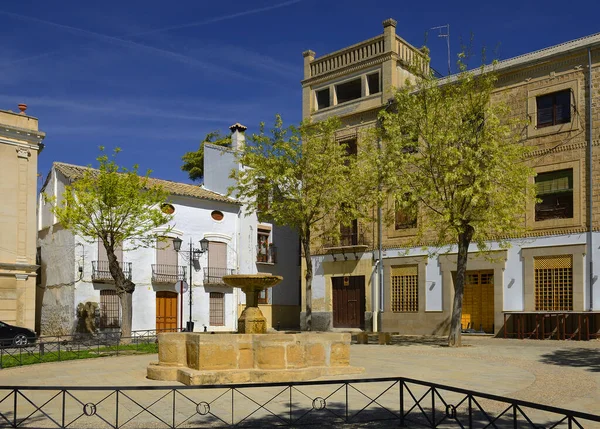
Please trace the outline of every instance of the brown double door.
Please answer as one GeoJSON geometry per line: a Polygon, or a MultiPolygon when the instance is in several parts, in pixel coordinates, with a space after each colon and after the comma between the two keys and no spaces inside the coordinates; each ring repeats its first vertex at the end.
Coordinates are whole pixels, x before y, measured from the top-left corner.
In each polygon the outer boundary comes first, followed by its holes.
{"type": "Polygon", "coordinates": [[[168,332],[177,330],[177,310],[178,294],[173,292],[161,291],[156,293],[156,328],[157,332],[168,332]]]}
{"type": "Polygon", "coordinates": [[[333,311],[333,326],[343,328],[357,328],[364,329],[365,299],[365,276],[347,276],[345,277],[332,277],[333,311]]]}

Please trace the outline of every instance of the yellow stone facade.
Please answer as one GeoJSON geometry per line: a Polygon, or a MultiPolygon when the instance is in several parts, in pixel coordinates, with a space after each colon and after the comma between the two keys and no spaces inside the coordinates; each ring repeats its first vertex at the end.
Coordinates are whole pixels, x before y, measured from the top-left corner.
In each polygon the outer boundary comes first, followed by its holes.
{"type": "Polygon", "coordinates": [[[9,111],[0,111],[0,187],[0,220],[0,320],[7,323],[34,329],[35,325],[36,266],[36,233],[37,160],[45,134],[38,129],[38,119],[25,114],[26,105],[20,105],[21,113],[9,111]]]}
{"type": "MultiPolygon", "coordinates": [[[[588,311],[594,304],[590,303],[587,249],[585,242],[600,230],[600,100],[598,93],[600,82],[600,36],[591,36],[499,62],[496,68],[499,78],[491,101],[508,103],[513,115],[529,122],[524,130],[525,144],[532,147],[533,152],[527,161],[538,174],[568,169],[572,171],[573,217],[535,221],[535,205],[526,206],[524,219],[531,242],[523,244],[524,255],[571,253],[577,262],[574,266],[573,307],[579,311],[588,311]],[[571,117],[567,123],[537,127],[537,97],[568,90],[571,101],[571,117]],[[536,244],[535,239],[569,235],[566,242],[559,245],[536,244]],[[589,192],[588,166],[593,164],[593,192],[589,192]],[[593,224],[590,231],[588,210],[589,198],[593,201],[593,224]],[[593,127],[590,135],[589,97],[594,101],[591,115],[593,127]],[[589,90],[590,60],[591,69],[592,95],[589,90]],[[593,151],[592,159],[588,159],[590,140],[593,151]]],[[[340,142],[356,138],[359,157],[361,137],[366,129],[375,126],[377,114],[387,103],[396,88],[411,77],[405,66],[423,53],[396,35],[396,21],[389,19],[383,22],[383,33],[373,38],[320,57],[313,51],[304,51],[303,118],[319,120],[335,115],[339,117],[343,125],[336,136],[340,142]],[[335,93],[347,80],[362,79],[362,94],[354,100],[337,103],[335,93]],[[366,79],[373,73],[379,73],[381,86],[379,93],[371,94],[366,79]],[[329,104],[318,99],[318,92],[330,88],[329,104]]],[[[383,254],[384,278],[383,302],[379,329],[391,332],[441,334],[447,333],[453,295],[453,272],[456,268],[456,255],[442,255],[434,260],[423,259],[412,263],[419,266],[419,311],[400,313],[390,311],[390,266],[407,264],[405,258],[383,254]],[[432,310],[425,305],[427,289],[435,284],[426,274],[427,264],[439,265],[436,275],[444,286],[440,296],[440,307],[432,310]]],[[[506,275],[507,255],[502,255],[499,262],[485,262],[475,255],[470,256],[468,270],[491,270],[494,274],[494,331],[498,333],[502,325],[503,311],[514,310],[529,311],[533,309],[533,257],[526,256],[520,263],[524,274],[506,275]],[[505,295],[515,282],[523,284],[521,303],[507,302],[505,295]]],[[[347,264],[353,257],[351,252],[347,261],[320,243],[315,243],[311,251],[322,266],[313,281],[313,312],[332,312],[331,278],[357,272],[357,268],[349,269],[347,264]],[[332,260],[330,254],[339,256],[332,260]]],[[[361,258],[369,265],[359,269],[366,277],[365,301],[378,295],[376,277],[377,223],[358,224],[358,231],[365,236],[361,243],[366,246],[361,258]]],[[[397,229],[389,222],[383,225],[382,246],[384,250],[405,249],[414,243],[416,229],[397,229]]],[[[600,264],[595,252],[596,274],[600,264]]],[[[301,310],[305,311],[304,293],[301,310]]],[[[594,298],[597,311],[600,301],[594,298]]],[[[373,305],[367,312],[376,312],[373,305]]],[[[374,326],[367,324],[367,331],[374,326]]]]}

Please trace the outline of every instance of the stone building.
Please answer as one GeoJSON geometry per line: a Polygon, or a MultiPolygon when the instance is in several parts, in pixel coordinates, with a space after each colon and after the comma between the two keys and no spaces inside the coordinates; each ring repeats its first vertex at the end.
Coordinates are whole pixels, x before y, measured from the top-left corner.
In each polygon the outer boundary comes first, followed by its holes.
{"type": "MultiPolygon", "coordinates": [[[[285,275],[282,284],[260,296],[260,306],[270,327],[296,328],[299,314],[299,265],[293,255],[298,253],[297,236],[270,224],[259,224],[255,216],[245,216],[241,205],[236,200],[226,196],[230,170],[236,167],[232,148],[223,148],[207,144],[205,150],[205,184],[201,186],[156,179],[149,180],[161,186],[170,194],[166,209],[173,214],[170,231],[162,227],[166,240],[153,247],[127,250],[127,242],[117,254],[126,275],[136,284],[133,300],[132,330],[173,330],[185,325],[190,318],[189,300],[192,293],[192,319],[195,331],[235,331],[245,298],[241,292],[224,284],[222,276],[239,272],[250,274],[267,270],[285,275]],[[189,240],[197,250],[202,239],[208,240],[208,251],[200,255],[197,261],[189,261],[189,240]],[[175,285],[180,280],[190,281],[190,271],[193,277],[189,290],[181,295],[175,285]],[[181,252],[177,253],[171,241],[176,238],[182,239],[181,252]],[[284,257],[277,258],[279,248],[284,257]]],[[[40,193],[38,222],[42,272],[40,290],[41,334],[69,334],[83,329],[81,310],[87,306],[96,314],[97,328],[101,330],[120,330],[120,304],[108,266],[106,252],[102,243],[91,243],[61,227],[40,193]]],[[[55,162],[42,188],[42,193],[60,198],[68,184],[80,177],[85,167],[55,162]]],[[[234,144],[243,145],[245,127],[238,124],[232,128],[234,144]]]]}
{"type": "MultiPolygon", "coordinates": [[[[600,196],[599,129],[600,35],[593,35],[499,62],[496,67],[499,77],[493,99],[508,102],[514,115],[529,120],[525,143],[534,147],[532,156],[527,160],[536,172],[535,182],[542,202],[526,208],[527,235],[511,241],[511,249],[502,249],[492,242],[493,263],[470,248],[463,312],[463,329],[501,335],[507,319],[507,333],[538,336],[552,332],[577,336],[597,332],[600,324],[600,284],[597,280],[600,263],[600,196]]],[[[315,244],[313,294],[313,322],[315,329],[354,328],[411,334],[444,334],[448,332],[453,296],[453,274],[456,269],[456,249],[432,257],[428,251],[406,247],[416,231],[415,220],[397,212],[395,222],[383,226],[381,256],[378,251],[377,224],[356,222],[344,230],[338,247],[315,244]],[[377,282],[377,264],[383,265],[383,282],[377,282]]],[[[361,130],[375,125],[377,114],[393,95],[393,90],[411,77],[406,66],[423,53],[396,34],[396,21],[389,19],[383,22],[384,34],[318,58],[313,51],[304,51],[303,117],[319,120],[336,114],[344,126],[338,133],[339,142],[357,144],[360,157],[361,130]]]]}
{"type": "Polygon", "coordinates": [[[37,164],[38,154],[42,149],[45,134],[38,129],[38,119],[26,114],[26,104],[19,104],[20,113],[1,110],[0,115],[0,198],[2,204],[0,208],[0,320],[7,323],[35,329],[35,303],[37,271],[36,252],[36,221],[37,164]]]}

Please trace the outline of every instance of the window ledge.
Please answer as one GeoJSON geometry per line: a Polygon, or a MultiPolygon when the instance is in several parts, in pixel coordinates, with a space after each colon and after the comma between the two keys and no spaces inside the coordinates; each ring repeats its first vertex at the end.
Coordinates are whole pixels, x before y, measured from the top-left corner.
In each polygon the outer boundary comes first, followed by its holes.
{"type": "Polygon", "coordinates": [[[275,263],[271,262],[256,261],[256,264],[267,265],[275,265],[275,263]]]}

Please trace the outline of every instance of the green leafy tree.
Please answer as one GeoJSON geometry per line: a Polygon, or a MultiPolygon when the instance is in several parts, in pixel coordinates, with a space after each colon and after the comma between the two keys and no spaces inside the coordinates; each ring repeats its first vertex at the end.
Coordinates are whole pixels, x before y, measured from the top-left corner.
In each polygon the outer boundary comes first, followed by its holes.
{"type": "Polygon", "coordinates": [[[183,164],[181,168],[184,171],[188,172],[188,176],[192,181],[201,180],[204,174],[204,144],[208,143],[220,146],[228,146],[231,144],[231,140],[230,136],[224,136],[218,131],[214,131],[207,134],[204,139],[200,144],[198,150],[185,153],[182,158],[183,164]]]}
{"type": "Polygon", "coordinates": [[[527,202],[536,200],[534,186],[529,179],[536,174],[524,163],[528,150],[523,141],[524,122],[512,116],[508,106],[493,96],[496,78],[494,71],[482,67],[478,72],[469,72],[463,63],[459,61],[460,73],[441,82],[422,70],[428,70],[427,64],[416,64],[413,70],[415,78],[395,93],[395,103],[380,112],[377,134],[384,147],[379,151],[371,144],[371,170],[377,169],[385,193],[392,195],[398,207],[408,209],[419,206],[418,232],[413,243],[427,243],[438,249],[457,244],[457,271],[454,286],[454,297],[448,342],[450,346],[461,346],[461,321],[465,279],[470,244],[475,243],[479,251],[489,251],[489,241],[496,241],[503,248],[510,246],[506,238],[520,233],[525,227],[525,209],[527,202]]]}
{"type": "Polygon", "coordinates": [[[160,208],[169,196],[160,186],[153,184],[149,178],[150,170],[143,176],[138,176],[138,166],[134,165],[131,170],[118,166],[114,160],[120,149],[115,149],[113,158],[109,158],[101,147],[101,154],[97,159],[99,164],[98,169],[86,168],[83,174],[66,187],[61,199],[55,197],[50,200],[53,212],[62,226],[90,243],[101,240],[106,250],[110,270],[121,305],[122,313],[122,337],[131,337],[132,311],[132,296],[136,285],[124,275],[123,268],[116,257],[115,250],[120,247],[126,250],[153,246],[160,237],[152,231],[171,220],[172,216],[164,213],[160,208]]]}
{"type": "Polygon", "coordinates": [[[339,235],[339,223],[346,223],[358,214],[350,207],[356,207],[351,185],[352,159],[347,156],[347,148],[335,140],[335,132],[341,125],[336,118],[314,123],[303,122],[299,127],[291,126],[284,129],[281,117],[277,115],[274,127],[268,130],[261,124],[259,133],[253,135],[238,156],[239,162],[247,168],[232,172],[232,177],[236,179],[236,185],[230,189],[248,208],[248,213],[255,212],[272,220],[275,224],[288,226],[298,233],[306,266],[305,275],[306,289],[306,330],[312,330],[312,285],[313,269],[311,257],[311,246],[320,238],[329,238],[339,235]]]}

